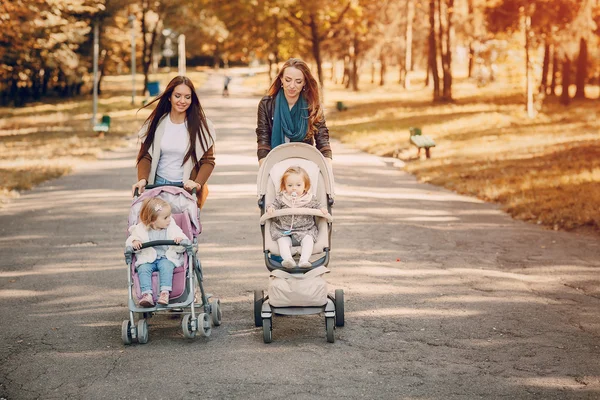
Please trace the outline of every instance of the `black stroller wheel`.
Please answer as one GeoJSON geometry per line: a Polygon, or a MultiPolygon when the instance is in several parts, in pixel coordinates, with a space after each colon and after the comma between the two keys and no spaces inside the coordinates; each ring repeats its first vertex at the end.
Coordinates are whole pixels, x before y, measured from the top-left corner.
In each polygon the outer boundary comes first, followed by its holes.
{"type": "Polygon", "coordinates": [[[255,290],[254,293],[254,317],[255,327],[259,327],[263,326],[263,320],[261,316],[262,304],[263,306],[264,298],[264,292],[261,290],[255,290]]]}
{"type": "Polygon", "coordinates": [[[210,304],[211,304],[211,314],[212,322],[214,326],[220,326],[221,324],[222,317],[222,313],[219,299],[213,299],[210,304]]]}
{"type": "Polygon", "coordinates": [[[326,321],[326,332],[327,342],[331,343],[335,343],[334,328],[334,318],[332,317],[327,317],[325,323],[326,321]]]}
{"type": "Polygon", "coordinates": [[[131,324],[130,320],[124,320],[122,324],[122,338],[123,342],[125,345],[129,345],[132,343],[131,328],[131,324]]]}
{"type": "Polygon", "coordinates": [[[145,344],[148,342],[149,338],[149,334],[147,321],[144,319],[142,319],[138,321],[137,326],[137,339],[139,344],[145,344]]]}
{"type": "Polygon", "coordinates": [[[335,289],[335,325],[338,327],[343,327],[345,323],[344,318],[344,293],[342,289],[335,289]]]}
{"type": "Polygon", "coordinates": [[[184,336],[189,339],[193,339],[196,335],[197,327],[197,320],[192,320],[191,315],[192,314],[185,314],[182,320],[182,328],[184,336]]]}
{"type": "Polygon", "coordinates": [[[271,318],[264,318],[261,325],[262,325],[263,329],[263,337],[264,343],[271,343],[272,341],[272,322],[271,318]]]}

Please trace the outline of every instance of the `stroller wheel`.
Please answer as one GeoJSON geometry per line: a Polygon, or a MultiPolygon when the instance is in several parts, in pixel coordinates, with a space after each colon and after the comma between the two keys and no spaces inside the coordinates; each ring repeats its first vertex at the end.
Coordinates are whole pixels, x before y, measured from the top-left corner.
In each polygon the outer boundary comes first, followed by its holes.
{"type": "Polygon", "coordinates": [[[138,321],[137,326],[137,337],[138,343],[142,344],[146,344],[147,343],[149,338],[148,325],[146,319],[142,319],[138,321]]]}
{"type": "Polygon", "coordinates": [[[122,324],[122,338],[123,342],[125,345],[129,345],[132,343],[131,328],[131,324],[130,320],[124,320],[122,324]]]}
{"type": "Polygon", "coordinates": [[[191,314],[185,314],[182,320],[182,329],[185,337],[189,339],[191,339],[195,337],[196,333],[196,328],[197,320],[192,322],[191,318],[191,314]]]}
{"type": "Polygon", "coordinates": [[[263,337],[264,343],[271,343],[272,341],[272,322],[271,318],[263,318],[262,321],[263,333],[263,337]]]}
{"type": "Polygon", "coordinates": [[[335,325],[338,327],[343,327],[345,323],[344,320],[344,294],[343,289],[335,289],[335,325]]]}
{"type": "Polygon", "coordinates": [[[255,290],[254,293],[254,315],[255,327],[259,327],[263,325],[263,321],[261,315],[262,305],[264,301],[264,292],[260,290],[255,290]]]}
{"type": "Polygon", "coordinates": [[[220,304],[220,300],[218,299],[213,299],[210,304],[211,304],[211,312],[212,322],[214,326],[220,326],[221,324],[222,314],[220,304]]]}
{"type": "Polygon", "coordinates": [[[203,336],[208,337],[211,335],[211,325],[210,321],[209,314],[205,313],[201,313],[198,317],[198,321],[199,329],[203,335],[203,336]]]}
{"type": "Polygon", "coordinates": [[[327,342],[333,343],[335,342],[334,329],[334,318],[332,317],[327,317],[325,323],[326,321],[326,330],[327,342]]]}

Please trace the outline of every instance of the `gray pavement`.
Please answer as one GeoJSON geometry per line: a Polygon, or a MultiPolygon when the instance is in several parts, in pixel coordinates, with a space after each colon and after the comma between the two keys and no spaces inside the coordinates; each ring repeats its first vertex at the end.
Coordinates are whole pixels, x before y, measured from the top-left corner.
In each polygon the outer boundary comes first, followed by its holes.
{"type": "Polygon", "coordinates": [[[252,290],[267,288],[268,272],[262,260],[256,191],[255,124],[258,99],[247,94],[238,78],[231,82],[229,99],[220,98],[222,78],[214,75],[200,91],[204,108],[217,127],[217,166],[209,182],[210,196],[201,216],[204,228],[200,241],[200,255],[205,275],[205,288],[222,300],[223,322],[208,338],[184,339],[178,319],[162,316],[151,319],[149,344],[123,346],[119,326],[127,317],[126,270],[122,251],[134,172],[135,144],[78,168],[73,174],[41,185],[0,209],[0,399],[168,399],[191,398],[222,399],[498,399],[600,399],[599,294],[600,242],[595,238],[554,231],[512,220],[495,206],[419,182],[385,160],[352,150],[337,142],[333,143],[336,197],[330,285],[346,291],[346,326],[336,330],[336,343],[326,343],[323,317],[274,317],[273,344],[263,344],[261,330],[253,325],[252,290]]]}

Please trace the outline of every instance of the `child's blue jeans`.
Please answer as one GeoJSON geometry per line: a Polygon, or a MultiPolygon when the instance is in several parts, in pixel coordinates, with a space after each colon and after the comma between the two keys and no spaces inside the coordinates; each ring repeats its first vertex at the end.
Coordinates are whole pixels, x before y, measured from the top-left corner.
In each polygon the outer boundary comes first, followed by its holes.
{"type": "Polygon", "coordinates": [[[151,263],[140,264],[137,268],[139,279],[140,287],[142,294],[147,293],[152,293],[152,273],[157,270],[159,274],[160,291],[171,291],[172,289],[173,272],[175,268],[174,264],[166,258],[162,257],[151,263]]]}

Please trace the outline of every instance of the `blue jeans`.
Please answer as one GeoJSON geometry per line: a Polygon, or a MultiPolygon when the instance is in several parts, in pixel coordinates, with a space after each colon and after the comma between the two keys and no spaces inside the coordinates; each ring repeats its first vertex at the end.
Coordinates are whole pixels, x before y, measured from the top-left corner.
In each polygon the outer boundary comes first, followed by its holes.
{"type": "Polygon", "coordinates": [[[159,275],[160,291],[171,291],[172,289],[173,272],[175,268],[174,264],[166,258],[162,257],[151,263],[145,263],[138,266],[137,270],[139,278],[140,287],[142,294],[147,293],[152,293],[152,284],[151,280],[153,272],[158,271],[159,275]]]}
{"type": "Polygon", "coordinates": [[[182,184],[182,182],[170,181],[163,178],[157,175],[156,174],[154,184],[157,185],[165,185],[182,184]]]}

